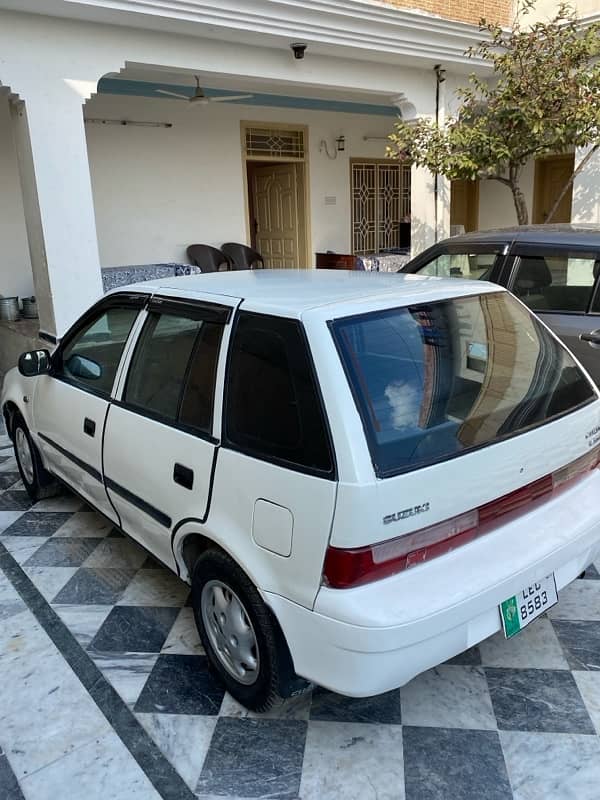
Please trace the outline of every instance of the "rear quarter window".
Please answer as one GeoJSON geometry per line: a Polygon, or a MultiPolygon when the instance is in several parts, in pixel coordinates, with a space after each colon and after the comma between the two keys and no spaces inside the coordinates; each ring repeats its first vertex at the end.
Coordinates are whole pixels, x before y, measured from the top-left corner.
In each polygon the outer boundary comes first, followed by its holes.
{"type": "Polygon", "coordinates": [[[333,335],[363,422],[377,474],[381,477],[413,470],[510,437],[566,413],[596,398],[595,390],[564,347],[517,301],[505,291],[403,308],[395,308],[331,322],[333,335]]]}

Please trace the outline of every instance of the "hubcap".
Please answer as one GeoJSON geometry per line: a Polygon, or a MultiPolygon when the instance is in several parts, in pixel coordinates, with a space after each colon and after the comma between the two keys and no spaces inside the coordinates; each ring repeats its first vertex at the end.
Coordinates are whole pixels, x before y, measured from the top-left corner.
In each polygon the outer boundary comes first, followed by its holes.
{"type": "Polygon", "coordinates": [[[29,444],[25,433],[22,428],[18,427],[16,430],[15,439],[15,445],[18,460],[28,484],[32,484],[34,480],[34,476],[33,461],[29,444]]]}
{"type": "Polygon", "coordinates": [[[201,610],[203,624],[211,644],[222,665],[240,684],[251,685],[257,680],[259,667],[259,655],[256,637],[252,624],[240,599],[227,585],[216,579],[206,582],[201,595],[201,610]]]}

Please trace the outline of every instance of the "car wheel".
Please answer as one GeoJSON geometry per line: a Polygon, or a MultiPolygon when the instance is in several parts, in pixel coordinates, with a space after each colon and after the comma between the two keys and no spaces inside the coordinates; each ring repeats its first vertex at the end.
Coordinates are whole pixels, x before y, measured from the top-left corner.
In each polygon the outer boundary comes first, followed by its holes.
{"type": "Polygon", "coordinates": [[[39,500],[54,496],[60,492],[60,485],[56,480],[43,466],[39,453],[32,440],[22,416],[16,415],[13,426],[13,440],[16,459],[22,481],[31,499],[35,502],[39,500]]]}
{"type": "Polygon", "coordinates": [[[210,664],[232,696],[250,710],[265,711],[281,703],[284,698],[301,693],[309,688],[309,684],[295,675],[289,650],[276,620],[245,573],[222,551],[210,550],[200,556],[195,565],[192,578],[192,602],[197,627],[210,664]]]}

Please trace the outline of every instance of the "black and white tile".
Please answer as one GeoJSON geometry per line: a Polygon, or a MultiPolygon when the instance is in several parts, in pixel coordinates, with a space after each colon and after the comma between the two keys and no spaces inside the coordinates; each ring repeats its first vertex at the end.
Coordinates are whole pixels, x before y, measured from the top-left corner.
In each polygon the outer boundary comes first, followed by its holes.
{"type": "MultiPolygon", "coordinates": [[[[499,634],[416,678],[403,688],[371,699],[345,698],[319,688],[263,715],[248,712],[228,695],[210,672],[189,605],[189,588],[75,497],[65,494],[31,506],[23,491],[9,450],[0,469],[0,543],[32,582],[79,648],[82,662],[87,658],[116,692],[125,710],[138,725],[135,754],[155,746],[150,762],[159,753],[186,791],[171,792],[172,797],[243,798],[426,800],[551,800],[565,798],[597,800],[600,783],[600,576],[595,568],[561,592],[559,605],[511,641],[499,634]]],[[[0,680],[18,681],[19,693],[0,709],[0,798],[42,800],[49,796],[108,797],[125,774],[129,798],[156,798],[170,794],[151,784],[123,743],[34,618],[21,596],[0,569],[0,680]],[[49,678],[54,668],[61,680],[49,678]]]]}

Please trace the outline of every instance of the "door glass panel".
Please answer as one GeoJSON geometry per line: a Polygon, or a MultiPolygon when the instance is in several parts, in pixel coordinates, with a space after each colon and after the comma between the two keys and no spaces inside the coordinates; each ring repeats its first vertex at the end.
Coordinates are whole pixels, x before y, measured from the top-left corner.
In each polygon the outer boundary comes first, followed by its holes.
{"type": "Polygon", "coordinates": [[[124,396],[126,403],[170,421],[176,421],[180,399],[189,360],[199,332],[204,324],[202,321],[166,313],[162,314],[150,313],[144,327],[131,364],[124,396]]]}
{"type": "Polygon", "coordinates": [[[62,375],[71,382],[90,388],[99,393],[110,394],[125,344],[138,313],[138,309],[113,307],[106,310],[88,324],[67,343],[61,354],[61,365],[58,370],[58,375],[62,375]]]}
{"type": "Polygon", "coordinates": [[[185,425],[206,433],[211,433],[216,378],[217,364],[223,328],[220,324],[209,323],[203,323],[192,358],[180,410],[179,421],[185,425]]]}
{"type": "Polygon", "coordinates": [[[572,257],[568,253],[540,256],[521,256],[519,262],[512,292],[532,309],[542,311],[556,311],[586,313],[595,281],[595,261],[594,257],[586,258],[572,257]]]}
{"type": "Polygon", "coordinates": [[[418,274],[439,277],[455,277],[482,280],[488,280],[497,257],[497,253],[483,253],[473,254],[465,253],[455,254],[442,254],[428,263],[418,271],[418,274]]]}

